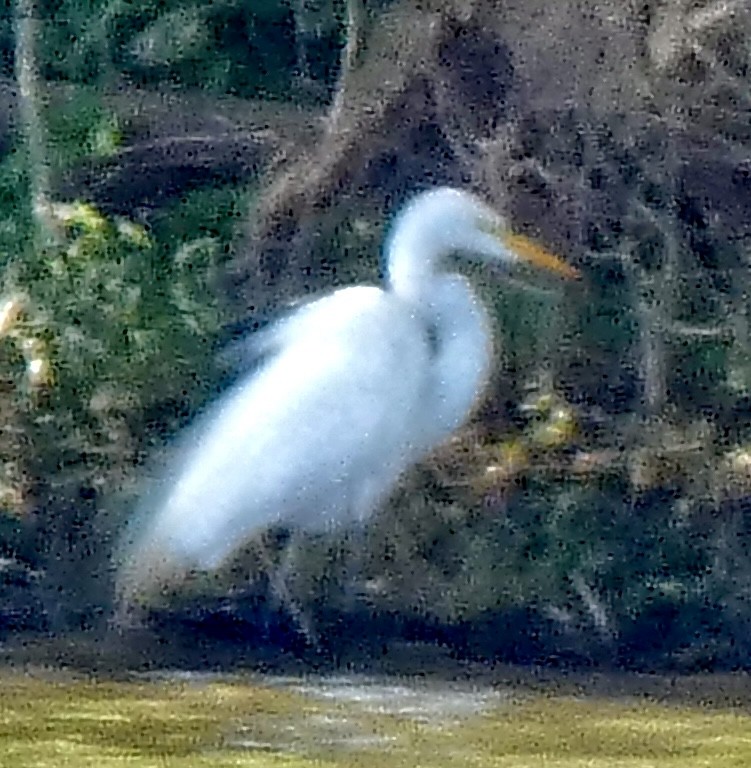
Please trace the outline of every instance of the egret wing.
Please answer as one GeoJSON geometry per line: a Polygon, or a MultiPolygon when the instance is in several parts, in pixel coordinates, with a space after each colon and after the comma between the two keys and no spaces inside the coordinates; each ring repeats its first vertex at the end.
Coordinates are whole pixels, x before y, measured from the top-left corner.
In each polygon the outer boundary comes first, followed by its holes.
{"type": "Polygon", "coordinates": [[[276,345],[279,351],[255,376],[234,386],[191,431],[164,493],[149,513],[141,539],[141,549],[192,567],[215,568],[253,535],[275,523],[290,524],[314,531],[370,512],[422,447],[419,415],[429,362],[427,341],[418,321],[399,299],[376,288],[351,288],[310,304],[279,327],[276,345]]]}

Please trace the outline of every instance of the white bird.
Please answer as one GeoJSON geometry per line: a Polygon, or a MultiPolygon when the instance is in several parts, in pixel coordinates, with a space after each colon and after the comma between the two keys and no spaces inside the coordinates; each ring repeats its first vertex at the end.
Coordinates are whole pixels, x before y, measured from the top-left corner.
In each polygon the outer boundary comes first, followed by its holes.
{"type": "Polygon", "coordinates": [[[311,533],[368,519],[393,489],[402,474],[455,431],[468,417],[489,376],[492,356],[491,330],[487,314],[464,277],[441,271],[448,256],[457,253],[497,265],[525,261],[571,278],[576,270],[507,229],[502,218],[474,195],[447,187],[419,194],[396,219],[386,251],[388,275],[385,287],[359,286],[341,289],[307,304],[258,335],[254,343],[269,359],[227,391],[189,431],[176,461],[158,493],[149,497],[136,536],[128,543],[119,577],[122,594],[132,595],[179,575],[217,569],[253,537],[275,524],[311,533]]]}

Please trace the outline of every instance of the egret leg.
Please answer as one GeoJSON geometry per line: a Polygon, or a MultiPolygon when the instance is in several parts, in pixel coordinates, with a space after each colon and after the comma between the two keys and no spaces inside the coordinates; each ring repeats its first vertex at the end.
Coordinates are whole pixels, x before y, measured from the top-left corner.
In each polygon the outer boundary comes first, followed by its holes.
{"type": "Polygon", "coordinates": [[[357,523],[346,531],[344,538],[346,545],[346,558],[343,573],[344,582],[343,587],[343,592],[346,608],[351,611],[361,602],[362,598],[366,593],[365,585],[367,572],[367,532],[364,524],[357,523]]]}
{"type": "Polygon", "coordinates": [[[280,605],[289,615],[298,631],[308,644],[314,648],[320,648],[320,636],[315,626],[315,621],[310,609],[306,608],[299,599],[295,597],[290,587],[290,582],[299,571],[300,565],[299,553],[301,553],[304,536],[293,531],[285,547],[279,565],[270,565],[270,587],[273,595],[280,605]]]}
{"type": "MultiPolygon", "coordinates": [[[[301,574],[311,573],[326,580],[334,588],[323,598],[333,600],[335,609],[354,614],[366,591],[362,585],[365,568],[366,537],[364,525],[357,525],[343,531],[339,534],[312,541],[303,534],[293,532],[284,550],[279,564],[272,568],[270,580],[272,593],[292,619],[297,628],[309,645],[318,650],[322,650],[321,636],[312,610],[304,605],[291,586],[296,580],[299,586],[301,574]],[[319,556],[327,562],[310,561],[309,556],[314,558],[319,556]],[[320,548],[320,554],[314,551],[320,548]]],[[[326,591],[324,584],[307,584],[308,593],[326,591]]]]}

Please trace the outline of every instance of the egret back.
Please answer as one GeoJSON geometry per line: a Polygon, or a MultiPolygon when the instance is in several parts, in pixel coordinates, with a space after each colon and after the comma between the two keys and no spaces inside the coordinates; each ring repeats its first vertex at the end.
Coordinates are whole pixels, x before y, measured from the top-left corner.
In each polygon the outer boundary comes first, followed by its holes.
{"type": "Polygon", "coordinates": [[[311,304],[279,325],[274,343],[278,351],[259,372],[235,385],[188,433],[165,485],[166,493],[151,499],[152,508],[128,553],[132,577],[149,581],[149,569],[172,574],[180,570],[216,568],[254,535],[279,522],[311,531],[369,515],[430,440],[424,410],[430,386],[430,348],[424,325],[416,321],[413,309],[398,297],[377,288],[361,287],[342,290],[311,304]],[[146,552],[149,562],[138,564],[146,552]]]}

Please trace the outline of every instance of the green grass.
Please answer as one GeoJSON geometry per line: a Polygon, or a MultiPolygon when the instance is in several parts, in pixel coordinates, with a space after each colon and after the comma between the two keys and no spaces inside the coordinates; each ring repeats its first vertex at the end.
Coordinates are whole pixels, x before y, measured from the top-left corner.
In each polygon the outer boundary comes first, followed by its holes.
{"type": "Polygon", "coordinates": [[[99,682],[59,674],[31,675],[11,672],[0,676],[0,765],[9,767],[126,766],[130,768],[216,766],[354,766],[427,768],[451,766],[534,768],[635,768],[751,765],[751,715],[742,709],[662,704],[632,696],[610,698],[597,695],[573,696],[559,689],[551,693],[498,689],[499,697],[479,714],[421,718],[369,709],[363,702],[303,695],[285,688],[229,678],[225,681],[99,682]]]}

